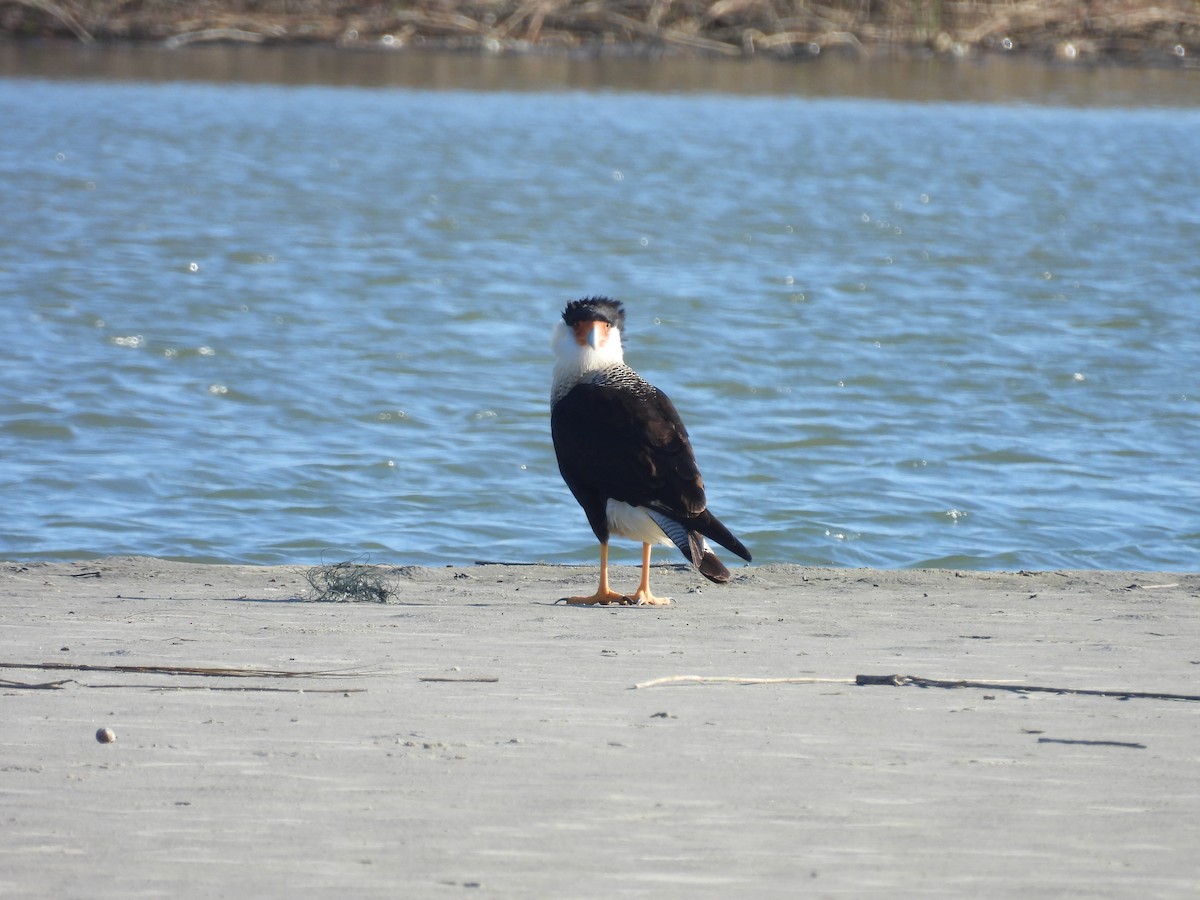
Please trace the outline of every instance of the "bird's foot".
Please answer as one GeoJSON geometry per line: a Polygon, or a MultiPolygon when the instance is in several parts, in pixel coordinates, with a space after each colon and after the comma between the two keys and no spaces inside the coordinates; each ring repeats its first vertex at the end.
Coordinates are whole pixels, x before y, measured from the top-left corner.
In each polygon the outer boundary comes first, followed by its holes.
{"type": "Polygon", "coordinates": [[[557,601],[571,605],[633,605],[637,602],[634,598],[609,590],[589,596],[564,597],[557,601]]]}
{"type": "Polygon", "coordinates": [[[668,597],[659,597],[652,594],[647,590],[639,590],[630,598],[635,605],[667,606],[672,604],[673,600],[668,597]]]}

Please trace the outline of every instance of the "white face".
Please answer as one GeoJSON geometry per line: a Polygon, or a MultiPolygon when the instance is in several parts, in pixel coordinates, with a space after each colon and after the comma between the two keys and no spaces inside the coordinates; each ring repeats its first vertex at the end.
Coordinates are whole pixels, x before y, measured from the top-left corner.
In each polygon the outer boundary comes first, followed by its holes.
{"type": "Polygon", "coordinates": [[[620,330],[603,322],[581,322],[572,327],[560,321],[554,326],[553,347],[559,363],[576,367],[581,371],[592,371],[624,362],[620,336],[620,330]]]}

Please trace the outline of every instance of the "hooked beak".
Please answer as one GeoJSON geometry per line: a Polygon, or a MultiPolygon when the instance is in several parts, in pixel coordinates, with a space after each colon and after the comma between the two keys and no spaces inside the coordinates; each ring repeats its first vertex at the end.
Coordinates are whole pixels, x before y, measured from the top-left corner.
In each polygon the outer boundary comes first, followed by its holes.
{"type": "Polygon", "coordinates": [[[581,347],[585,344],[594,350],[598,349],[606,340],[610,326],[606,322],[592,321],[578,323],[575,327],[575,334],[576,340],[581,347]]]}

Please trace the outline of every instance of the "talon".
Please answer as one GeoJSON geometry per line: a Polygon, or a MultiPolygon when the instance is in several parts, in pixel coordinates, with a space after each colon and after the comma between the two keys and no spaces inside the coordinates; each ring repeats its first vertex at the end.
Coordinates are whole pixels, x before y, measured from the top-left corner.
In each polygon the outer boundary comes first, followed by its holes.
{"type": "Polygon", "coordinates": [[[635,599],[610,589],[608,579],[608,544],[602,542],[600,558],[600,578],[598,587],[595,593],[589,596],[577,596],[561,598],[558,602],[564,602],[569,605],[634,605],[635,599]]]}
{"type": "Polygon", "coordinates": [[[635,601],[628,596],[611,591],[598,592],[590,596],[578,596],[561,598],[558,602],[563,602],[569,605],[634,605],[635,601]]]}
{"type": "Polygon", "coordinates": [[[637,606],[668,606],[673,604],[672,598],[666,597],[657,597],[647,592],[645,593],[639,591],[633,596],[637,606]]]}

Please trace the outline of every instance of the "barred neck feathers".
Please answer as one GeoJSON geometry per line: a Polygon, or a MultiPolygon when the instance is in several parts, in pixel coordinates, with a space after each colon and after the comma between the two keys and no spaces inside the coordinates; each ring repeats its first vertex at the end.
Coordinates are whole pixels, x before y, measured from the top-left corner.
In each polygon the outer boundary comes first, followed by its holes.
{"type": "Polygon", "coordinates": [[[594,348],[586,344],[579,344],[571,327],[560,321],[553,327],[552,344],[556,359],[553,376],[552,404],[559,400],[577,384],[591,380],[600,373],[616,367],[624,367],[623,354],[619,328],[611,328],[606,341],[594,348]]]}

